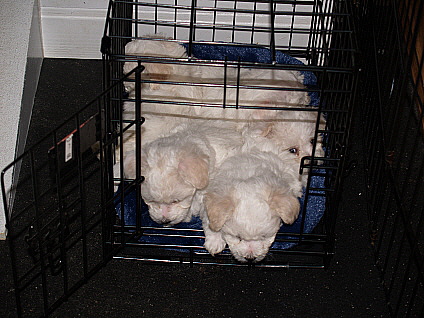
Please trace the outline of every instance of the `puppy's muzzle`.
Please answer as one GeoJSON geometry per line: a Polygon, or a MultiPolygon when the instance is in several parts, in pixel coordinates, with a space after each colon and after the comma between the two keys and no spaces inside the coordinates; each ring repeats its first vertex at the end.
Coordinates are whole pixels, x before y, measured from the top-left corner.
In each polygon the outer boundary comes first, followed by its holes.
{"type": "Polygon", "coordinates": [[[255,262],[256,258],[255,256],[251,255],[247,255],[245,258],[248,263],[252,263],[255,262]]]}
{"type": "Polygon", "coordinates": [[[167,225],[172,222],[171,221],[171,220],[164,217],[165,218],[163,218],[160,220],[159,221],[160,224],[167,225]]]}

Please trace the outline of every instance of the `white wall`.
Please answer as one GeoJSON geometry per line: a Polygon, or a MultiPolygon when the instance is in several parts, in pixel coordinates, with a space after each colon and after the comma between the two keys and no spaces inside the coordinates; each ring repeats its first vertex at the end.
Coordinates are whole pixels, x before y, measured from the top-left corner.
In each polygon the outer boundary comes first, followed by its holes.
{"type": "MultiPolygon", "coordinates": [[[[14,159],[16,153],[22,151],[25,144],[26,136],[41,65],[42,55],[39,18],[38,13],[38,2],[33,0],[5,0],[1,1],[0,20],[0,71],[0,116],[2,123],[0,127],[0,142],[1,146],[0,159],[0,166],[1,170],[14,159]]],[[[0,213],[0,238],[5,239],[5,221],[3,200],[1,200],[0,213]]],[[[5,183],[9,194],[13,170],[5,175],[5,183]]],[[[14,168],[19,172],[19,167],[14,168]]]]}

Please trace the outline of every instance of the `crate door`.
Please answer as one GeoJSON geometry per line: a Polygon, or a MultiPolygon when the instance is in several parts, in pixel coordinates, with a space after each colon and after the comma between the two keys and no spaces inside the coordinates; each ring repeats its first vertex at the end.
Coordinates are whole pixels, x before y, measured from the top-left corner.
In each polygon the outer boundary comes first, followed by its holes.
{"type": "MultiPolygon", "coordinates": [[[[105,125],[106,121],[110,122],[109,100],[108,95],[112,89],[123,87],[122,82],[117,82],[115,86],[110,88],[31,147],[2,171],[2,192],[5,205],[8,234],[13,271],[18,316],[31,317],[47,316],[100,269],[112,257],[114,250],[108,243],[110,234],[111,224],[115,222],[116,215],[113,204],[113,174],[112,170],[115,144],[111,133],[105,133],[109,125],[105,125]]],[[[75,108],[79,105],[68,105],[75,108]]]]}

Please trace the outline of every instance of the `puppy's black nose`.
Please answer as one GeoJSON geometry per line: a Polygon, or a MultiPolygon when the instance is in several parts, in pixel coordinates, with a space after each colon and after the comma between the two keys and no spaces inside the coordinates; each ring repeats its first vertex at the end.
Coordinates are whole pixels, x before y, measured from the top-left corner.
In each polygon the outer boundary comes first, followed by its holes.
{"type": "Polygon", "coordinates": [[[255,256],[251,255],[247,255],[245,258],[247,262],[252,263],[256,258],[255,256]]]}

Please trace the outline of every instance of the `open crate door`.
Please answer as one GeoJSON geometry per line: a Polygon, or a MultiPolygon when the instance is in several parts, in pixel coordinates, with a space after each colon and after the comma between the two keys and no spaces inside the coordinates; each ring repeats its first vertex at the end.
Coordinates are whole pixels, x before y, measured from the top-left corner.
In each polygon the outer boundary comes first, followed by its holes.
{"type": "MultiPolygon", "coordinates": [[[[99,270],[112,256],[119,246],[111,247],[107,243],[110,232],[111,224],[115,222],[115,215],[113,204],[113,183],[112,160],[105,160],[106,156],[112,159],[115,146],[110,129],[105,123],[111,122],[107,96],[114,89],[122,89],[122,81],[117,83],[77,112],[62,124],[31,147],[3,170],[1,179],[3,199],[5,206],[8,234],[7,238],[10,248],[18,317],[43,317],[49,315],[74,292],[99,270]],[[8,187],[5,181],[13,178],[12,186],[8,187]]],[[[67,105],[79,109],[79,105],[67,105]]]]}

